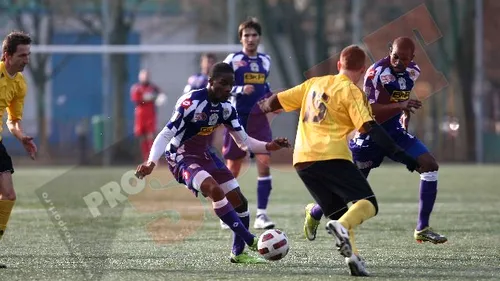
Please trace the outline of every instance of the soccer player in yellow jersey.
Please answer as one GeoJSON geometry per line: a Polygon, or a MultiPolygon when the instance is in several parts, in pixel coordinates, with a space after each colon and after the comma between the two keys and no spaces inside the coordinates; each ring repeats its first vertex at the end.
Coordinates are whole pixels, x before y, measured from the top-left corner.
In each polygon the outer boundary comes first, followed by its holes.
{"type": "MultiPolygon", "coordinates": [[[[27,89],[26,81],[21,73],[29,61],[31,38],[27,34],[20,32],[12,32],[5,37],[2,44],[2,52],[0,64],[0,120],[7,109],[8,116],[7,125],[9,130],[22,144],[33,160],[37,150],[32,137],[26,136],[23,131],[21,121],[23,113],[24,101],[27,89]]],[[[12,176],[14,172],[12,161],[0,138],[0,240],[4,233],[13,207],[16,199],[16,194],[14,190],[12,176]]],[[[0,268],[5,268],[5,265],[0,264],[0,268]]],[[[2,127],[0,124],[0,134],[2,127]]]]}
{"type": "Polygon", "coordinates": [[[339,74],[312,78],[293,88],[273,95],[259,104],[265,113],[283,109],[287,111],[300,110],[300,114],[293,159],[293,163],[300,177],[312,196],[330,220],[326,225],[327,231],[335,237],[337,247],[349,267],[352,276],[368,276],[363,259],[359,255],[354,243],[354,228],[378,213],[376,198],[368,182],[352,161],[352,156],[348,146],[348,134],[355,129],[370,134],[371,138],[391,155],[405,163],[408,169],[413,172],[419,165],[414,159],[403,151],[374,120],[366,96],[355,84],[363,77],[366,68],[365,64],[366,54],[360,47],[354,45],[344,48],[337,64],[339,74]],[[351,208],[346,205],[353,201],[351,208]]]}

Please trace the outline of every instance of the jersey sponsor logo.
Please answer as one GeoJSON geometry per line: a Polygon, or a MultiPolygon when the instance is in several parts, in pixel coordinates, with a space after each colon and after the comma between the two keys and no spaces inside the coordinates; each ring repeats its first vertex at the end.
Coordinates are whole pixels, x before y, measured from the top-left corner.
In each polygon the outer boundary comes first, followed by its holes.
{"type": "Polygon", "coordinates": [[[204,121],[207,119],[207,115],[203,112],[199,113],[195,113],[193,118],[193,122],[204,121]]]}
{"type": "Polygon", "coordinates": [[[214,113],[210,115],[208,123],[209,126],[213,126],[217,124],[218,118],[219,117],[217,113],[214,113]]]}
{"type": "Polygon", "coordinates": [[[409,71],[409,75],[412,80],[416,80],[416,79],[418,75],[416,71],[417,70],[412,69],[409,71]]]}
{"type": "Polygon", "coordinates": [[[247,84],[264,84],[266,79],[265,74],[261,73],[252,73],[246,72],[248,73],[244,73],[244,83],[247,84]]]}
{"type": "Polygon", "coordinates": [[[396,80],[394,75],[390,74],[385,74],[380,76],[380,81],[381,79],[382,84],[388,84],[395,81],[396,80]]]}
{"type": "Polygon", "coordinates": [[[187,108],[188,108],[192,105],[192,101],[189,99],[185,99],[187,100],[184,100],[181,104],[182,107],[186,109],[187,108]]]}
{"type": "Polygon", "coordinates": [[[199,132],[198,135],[205,136],[211,135],[215,129],[217,127],[215,126],[210,126],[208,127],[201,127],[199,132]]]}
{"type": "Polygon", "coordinates": [[[393,91],[393,92],[390,99],[391,102],[400,102],[408,100],[410,96],[410,91],[393,91]]]}
{"type": "Polygon", "coordinates": [[[369,79],[373,79],[375,75],[375,70],[376,69],[372,68],[368,70],[367,77],[369,79]]]}

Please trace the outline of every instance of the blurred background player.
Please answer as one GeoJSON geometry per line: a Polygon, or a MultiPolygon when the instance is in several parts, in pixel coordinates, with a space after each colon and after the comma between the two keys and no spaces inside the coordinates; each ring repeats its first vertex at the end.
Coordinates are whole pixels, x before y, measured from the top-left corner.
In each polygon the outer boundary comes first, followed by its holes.
{"type": "Polygon", "coordinates": [[[209,71],[214,64],[216,63],[217,59],[216,55],[212,53],[203,53],[200,58],[200,72],[193,75],[188,78],[187,84],[184,89],[184,94],[185,94],[193,90],[204,88],[208,85],[208,77],[209,71]]]}
{"type": "MultiPolygon", "coordinates": [[[[224,61],[232,66],[235,72],[235,85],[232,91],[232,102],[240,116],[241,123],[247,132],[249,136],[262,141],[272,141],[272,134],[266,114],[262,113],[256,103],[263,98],[266,94],[270,93],[270,87],[267,81],[269,75],[271,60],[269,56],[265,54],[257,52],[262,33],[261,25],[254,19],[250,19],[240,24],[238,30],[240,41],[243,47],[242,51],[235,53],[229,54],[224,61]]],[[[259,153],[251,156],[255,156],[258,174],[257,183],[257,207],[256,218],[253,226],[256,229],[272,229],[275,225],[267,215],[267,207],[272,187],[270,169],[270,153],[259,153]]],[[[227,130],[224,135],[223,154],[229,168],[235,177],[238,177],[243,162],[247,154],[246,152],[240,149],[230,136],[227,130]]],[[[221,224],[222,229],[228,226],[221,224]]]]}
{"type": "MultiPolygon", "coordinates": [[[[420,200],[417,225],[413,235],[417,242],[431,242],[435,244],[447,242],[446,237],[432,230],[429,225],[429,221],[437,195],[438,164],[425,145],[418,139],[406,131],[410,115],[423,104],[415,99],[410,98],[410,94],[420,73],[419,67],[413,62],[415,47],[413,40],[407,37],[398,37],[391,46],[389,56],[382,59],[371,66],[365,75],[364,90],[367,95],[375,117],[389,133],[393,140],[420,163],[420,168],[416,171],[420,172],[420,200]],[[400,120],[404,111],[406,116],[406,124],[402,124],[400,120]]],[[[354,161],[366,178],[372,169],[380,166],[386,156],[390,157],[366,134],[358,133],[350,142],[350,148],[353,154],[354,161]]],[[[321,209],[318,205],[309,204],[306,208],[306,219],[304,228],[308,240],[314,240],[317,226],[322,215],[321,209]]]]}
{"type": "Polygon", "coordinates": [[[366,265],[359,255],[354,242],[354,229],[363,222],[375,216],[378,211],[378,204],[370,185],[354,164],[347,144],[348,135],[355,129],[367,134],[390,155],[406,164],[409,171],[414,171],[419,164],[392,140],[385,130],[374,121],[365,95],[356,85],[366,70],[365,64],[366,54],[360,47],[352,45],[342,50],[337,66],[339,74],[312,78],[293,88],[273,95],[259,104],[264,112],[272,112],[283,108],[287,112],[300,110],[299,122],[293,157],[293,163],[299,176],[314,199],[325,212],[330,220],[327,224],[327,231],[334,236],[338,247],[353,276],[367,276],[366,265]],[[352,206],[348,209],[347,204],[352,202],[352,206]]]}
{"type": "MultiPolygon", "coordinates": [[[[12,32],[5,37],[2,44],[2,54],[0,64],[0,120],[3,120],[3,115],[6,109],[8,114],[7,125],[9,130],[22,144],[25,150],[29,153],[30,157],[34,160],[37,149],[32,137],[25,135],[21,125],[21,120],[23,116],[23,112],[25,97],[27,90],[27,85],[21,72],[29,62],[31,40],[30,36],[22,32],[12,32]]],[[[11,158],[2,142],[0,136],[0,241],[4,234],[16,199],[16,193],[14,189],[12,175],[14,172],[13,164],[11,158]]],[[[1,269],[7,266],[0,263],[1,269]]],[[[0,134],[1,132],[3,126],[0,126],[0,134]]]]}
{"type": "Polygon", "coordinates": [[[150,75],[147,69],[142,69],[139,73],[138,77],[139,81],[131,87],[131,100],[135,105],[134,113],[135,117],[134,132],[135,136],[139,138],[141,153],[144,161],[146,160],[150,151],[156,131],[156,106],[159,106],[166,102],[166,97],[157,86],[150,81],[150,75]]]}
{"type": "Polygon", "coordinates": [[[209,87],[189,92],[178,99],[175,111],[169,122],[158,135],[155,140],[147,162],[138,166],[137,175],[140,179],[151,173],[161,156],[165,154],[170,170],[178,182],[185,185],[196,194],[201,193],[212,200],[215,214],[230,227],[233,232],[233,247],[230,260],[234,263],[264,263],[263,259],[250,256],[244,252],[245,244],[256,252],[258,239],[248,231],[250,219],[248,209],[248,201],[242,193],[234,176],[217,156],[211,147],[209,137],[219,125],[223,125],[229,129],[231,136],[242,149],[263,153],[267,151],[276,150],[289,146],[287,139],[279,139],[269,142],[263,142],[248,136],[239,122],[237,111],[227,100],[231,95],[230,91],[234,81],[234,72],[231,66],[225,63],[217,63],[212,68],[209,80],[209,87]]]}

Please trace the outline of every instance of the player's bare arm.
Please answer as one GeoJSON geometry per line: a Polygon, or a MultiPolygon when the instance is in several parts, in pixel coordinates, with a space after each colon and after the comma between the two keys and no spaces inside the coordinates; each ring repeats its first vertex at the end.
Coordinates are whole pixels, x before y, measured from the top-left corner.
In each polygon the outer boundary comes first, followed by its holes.
{"type": "Polygon", "coordinates": [[[283,108],[279,101],[279,100],[276,93],[272,95],[269,98],[261,100],[258,104],[263,113],[267,113],[274,112],[278,110],[282,110],[283,108]]]}
{"type": "Polygon", "coordinates": [[[22,130],[21,120],[8,120],[7,123],[8,128],[12,135],[14,135],[22,144],[25,149],[33,160],[34,160],[36,156],[37,148],[34,142],[32,137],[25,135],[23,129],[22,130]]]}

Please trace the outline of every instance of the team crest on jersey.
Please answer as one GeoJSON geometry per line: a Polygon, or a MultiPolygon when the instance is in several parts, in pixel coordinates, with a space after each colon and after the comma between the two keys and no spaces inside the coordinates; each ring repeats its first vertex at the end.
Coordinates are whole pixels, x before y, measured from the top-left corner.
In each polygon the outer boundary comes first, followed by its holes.
{"type": "Polygon", "coordinates": [[[388,84],[395,81],[396,79],[394,75],[390,74],[385,74],[380,76],[380,81],[381,79],[382,84],[388,84]]]}
{"type": "Polygon", "coordinates": [[[406,79],[403,77],[399,77],[398,80],[399,88],[402,90],[406,90],[407,86],[406,83],[406,79]]]}
{"type": "Polygon", "coordinates": [[[184,100],[181,104],[182,107],[186,109],[187,108],[188,108],[192,105],[192,101],[189,99],[185,99],[187,100],[184,100]]]}
{"type": "Polygon", "coordinates": [[[209,126],[213,126],[213,125],[217,124],[218,118],[219,117],[217,113],[214,113],[210,115],[208,123],[209,126]]]}
{"type": "Polygon", "coordinates": [[[230,117],[230,110],[228,108],[224,108],[223,111],[223,119],[226,120],[230,117]]]}
{"type": "Polygon", "coordinates": [[[204,121],[207,119],[207,115],[203,112],[199,113],[195,113],[193,118],[193,122],[204,121]]]}

